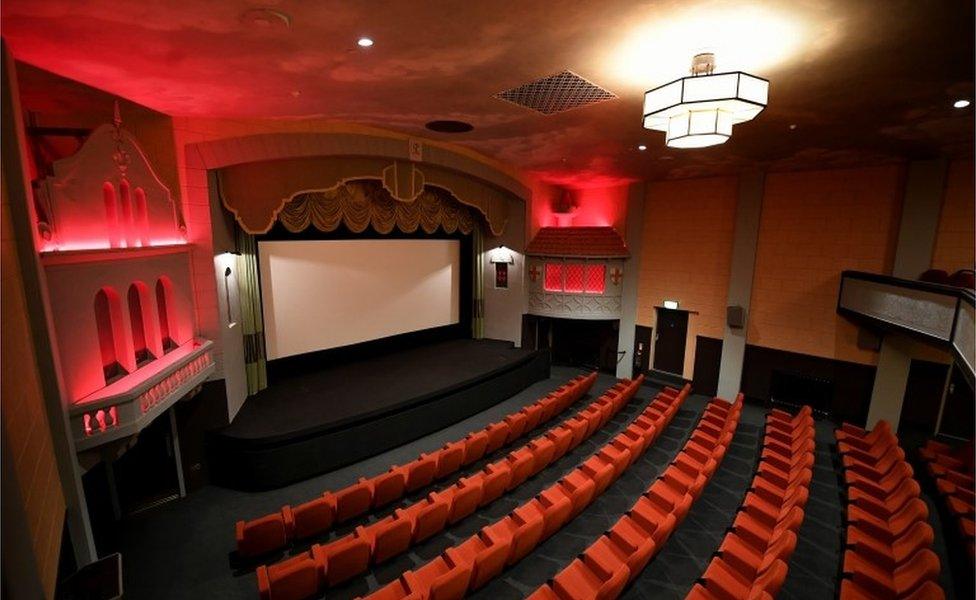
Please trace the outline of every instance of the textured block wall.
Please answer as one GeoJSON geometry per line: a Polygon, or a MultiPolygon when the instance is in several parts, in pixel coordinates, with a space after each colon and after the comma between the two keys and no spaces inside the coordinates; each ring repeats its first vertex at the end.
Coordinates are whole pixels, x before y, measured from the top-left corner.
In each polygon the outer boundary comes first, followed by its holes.
{"type": "Polygon", "coordinates": [[[841,270],[857,270],[886,274],[891,271],[898,230],[903,184],[900,167],[768,174],[766,180],[756,260],[747,340],[749,344],[817,356],[875,365],[878,353],[857,348],[857,327],[835,312],[841,270]]]}

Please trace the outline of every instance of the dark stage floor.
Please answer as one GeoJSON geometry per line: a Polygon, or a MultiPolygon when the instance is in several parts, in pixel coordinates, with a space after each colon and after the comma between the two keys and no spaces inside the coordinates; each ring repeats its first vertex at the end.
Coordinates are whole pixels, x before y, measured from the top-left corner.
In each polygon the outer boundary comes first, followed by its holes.
{"type": "Polygon", "coordinates": [[[342,427],[424,402],[433,394],[441,394],[467,385],[530,357],[533,351],[516,348],[509,342],[493,340],[450,340],[329,368],[277,382],[248,400],[229,427],[220,432],[224,437],[265,443],[315,431],[342,427]]]}

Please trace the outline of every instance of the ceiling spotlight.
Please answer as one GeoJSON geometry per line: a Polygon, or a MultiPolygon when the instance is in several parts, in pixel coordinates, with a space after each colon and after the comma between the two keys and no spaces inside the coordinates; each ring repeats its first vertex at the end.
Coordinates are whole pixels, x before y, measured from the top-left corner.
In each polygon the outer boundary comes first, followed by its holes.
{"type": "Polygon", "coordinates": [[[971,103],[969,100],[965,99],[959,99],[954,102],[953,105],[956,108],[960,108],[958,109],[969,107],[971,103]]]}
{"type": "Polygon", "coordinates": [[[640,151],[645,151],[647,148],[647,146],[643,144],[641,144],[637,146],[637,149],[640,151]]]}
{"type": "Polygon", "coordinates": [[[358,39],[357,43],[360,47],[367,48],[373,46],[374,42],[371,38],[367,37],[362,37],[358,39]]]}

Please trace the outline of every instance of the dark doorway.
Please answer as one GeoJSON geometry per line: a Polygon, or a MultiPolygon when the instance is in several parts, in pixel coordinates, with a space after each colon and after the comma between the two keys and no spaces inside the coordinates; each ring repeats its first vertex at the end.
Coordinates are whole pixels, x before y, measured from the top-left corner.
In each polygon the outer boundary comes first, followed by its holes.
{"type": "Polygon", "coordinates": [[[632,377],[636,377],[641,374],[645,374],[649,371],[650,363],[649,359],[650,353],[653,329],[650,327],[637,325],[635,329],[635,338],[633,356],[633,370],[632,377]]]}
{"type": "Polygon", "coordinates": [[[597,370],[608,373],[616,373],[618,334],[619,322],[614,320],[551,319],[551,341],[552,363],[597,370]]]}
{"type": "Polygon", "coordinates": [[[953,365],[951,370],[949,386],[943,411],[939,433],[963,439],[972,439],[974,435],[974,396],[974,392],[958,366],[953,365]]]}
{"type": "Polygon", "coordinates": [[[681,375],[684,369],[684,362],[687,337],[688,317],[688,311],[657,308],[657,326],[654,356],[654,370],[681,375]]]}
{"type": "Polygon", "coordinates": [[[898,435],[903,436],[911,432],[919,433],[923,438],[933,435],[936,429],[939,410],[948,371],[949,365],[920,360],[911,360],[906,384],[906,388],[899,422],[898,435]]]}

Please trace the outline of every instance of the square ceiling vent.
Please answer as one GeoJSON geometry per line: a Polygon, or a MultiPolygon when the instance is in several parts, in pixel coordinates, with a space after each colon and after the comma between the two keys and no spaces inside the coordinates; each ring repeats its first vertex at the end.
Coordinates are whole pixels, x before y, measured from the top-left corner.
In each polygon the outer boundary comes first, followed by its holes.
{"type": "Polygon", "coordinates": [[[551,76],[545,77],[496,94],[495,97],[548,115],[617,98],[615,94],[596,85],[571,71],[566,70],[551,76]]]}

